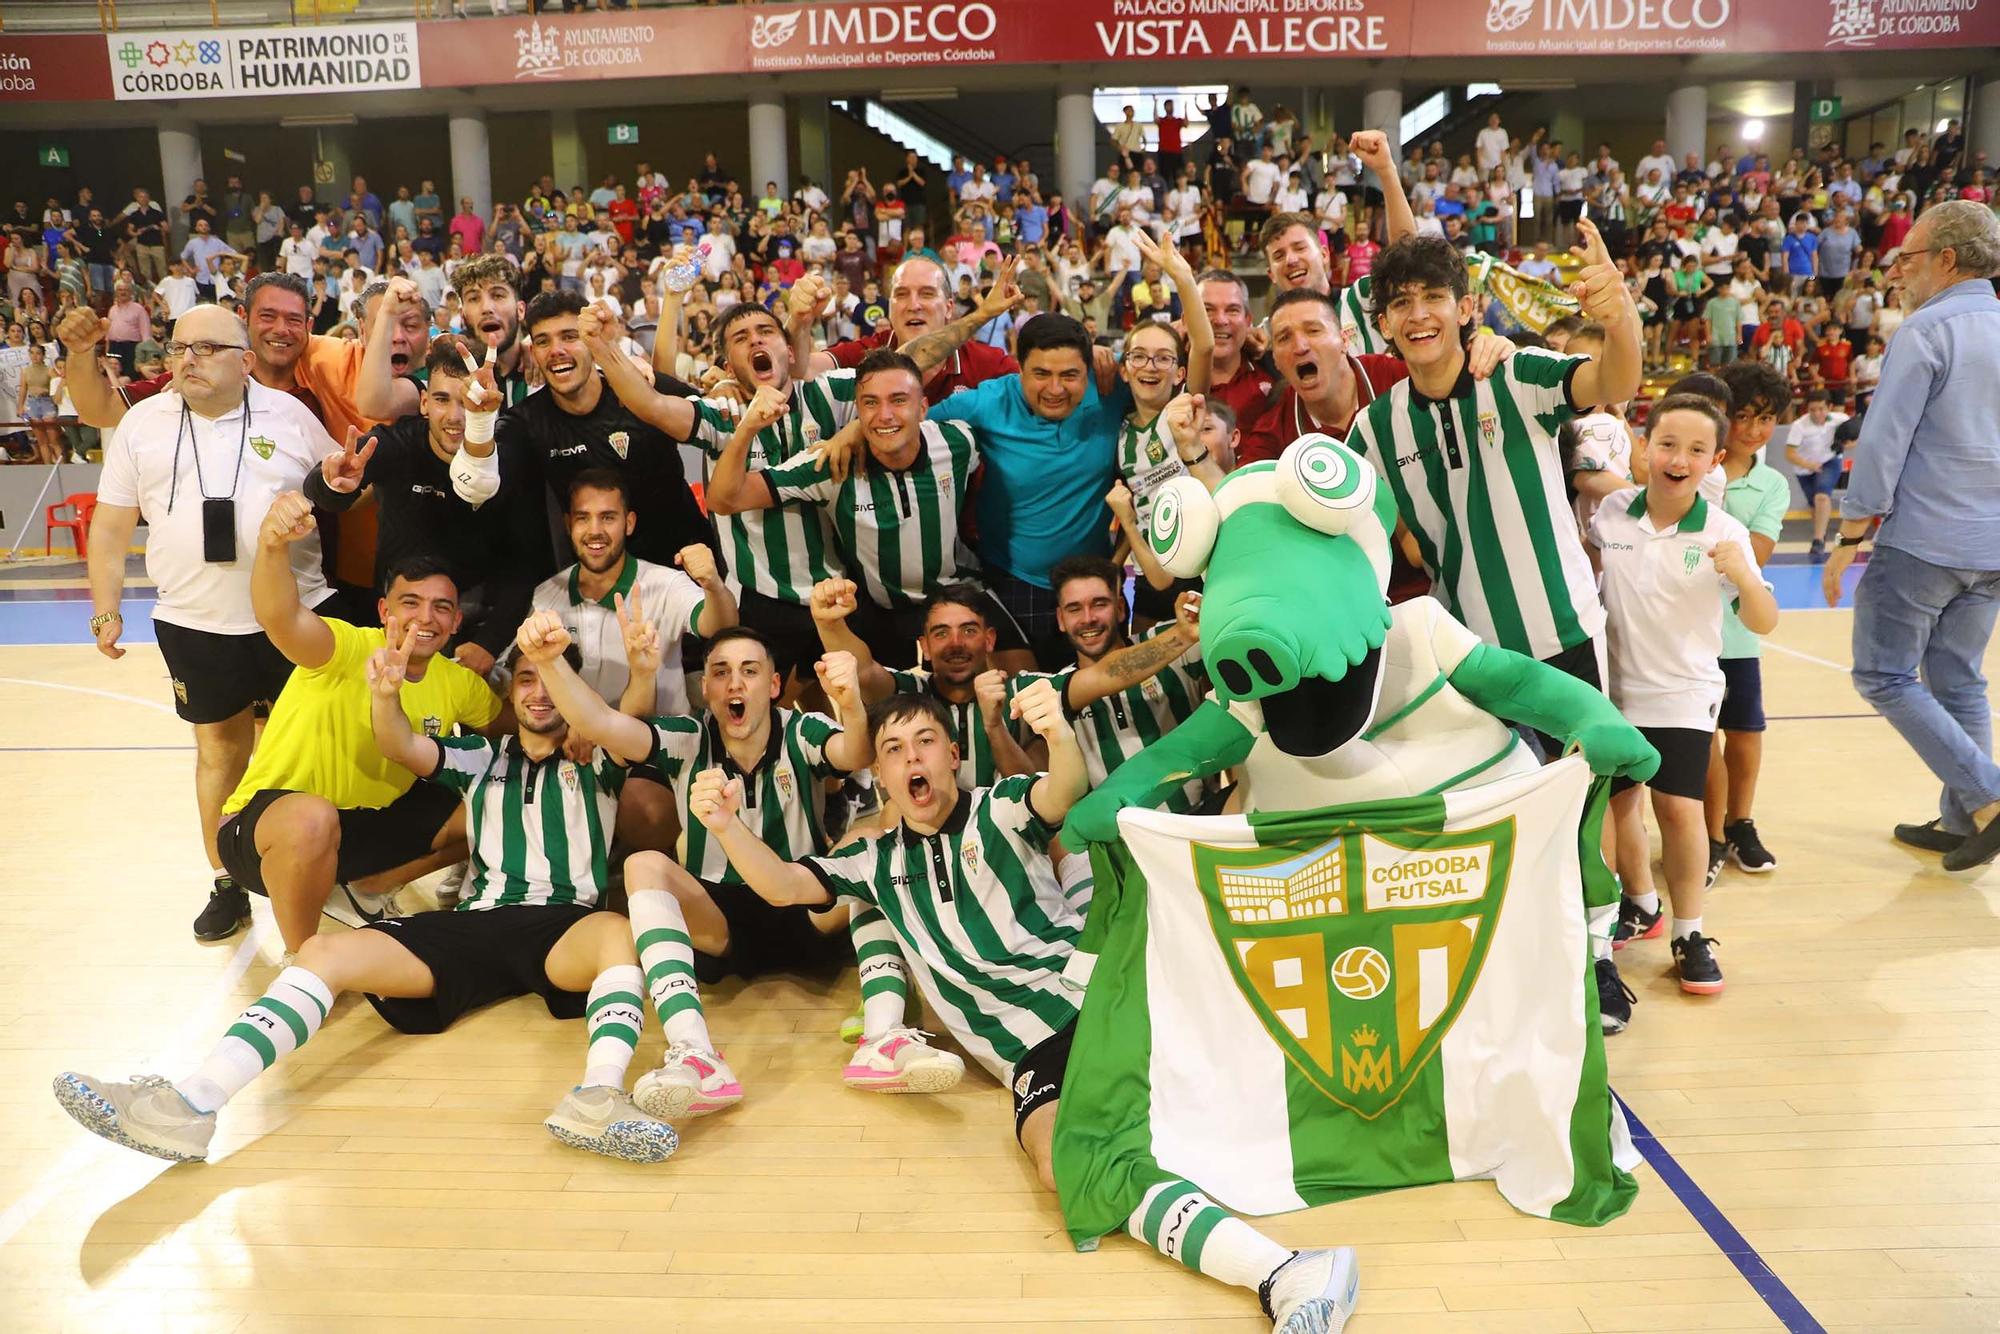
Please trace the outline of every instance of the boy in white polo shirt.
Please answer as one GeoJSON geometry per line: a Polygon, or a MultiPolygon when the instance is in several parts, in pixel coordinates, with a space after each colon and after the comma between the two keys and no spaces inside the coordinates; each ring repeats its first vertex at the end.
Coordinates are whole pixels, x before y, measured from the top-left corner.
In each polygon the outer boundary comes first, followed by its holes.
{"type": "MultiPolygon", "coordinates": [[[[1650,784],[1673,908],[1672,952],[1683,992],[1718,994],[1725,984],[1709,938],[1701,932],[1707,849],[1703,802],[1708,759],[1726,682],[1719,664],[1724,606],[1733,602],[1746,629],[1767,634],[1778,623],[1777,603],[1761,579],[1745,527],[1698,493],[1728,431],[1728,418],[1705,397],[1671,394],[1654,409],[1647,445],[1648,485],[1608,495],[1593,518],[1588,538],[1600,567],[1608,630],[1611,698],[1662,754],[1661,767],[1650,784]]],[[[1663,915],[1653,881],[1639,789],[1614,782],[1611,812],[1618,825],[1619,873],[1625,892],[1615,939],[1619,944],[1660,935],[1663,915]]]]}

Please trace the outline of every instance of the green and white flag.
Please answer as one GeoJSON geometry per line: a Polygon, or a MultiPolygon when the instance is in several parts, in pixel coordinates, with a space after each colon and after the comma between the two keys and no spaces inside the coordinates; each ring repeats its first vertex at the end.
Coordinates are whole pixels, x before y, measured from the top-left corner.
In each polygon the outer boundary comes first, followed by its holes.
{"type": "Polygon", "coordinates": [[[1442,1181],[1487,1178],[1522,1212],[1578,1224],[1602,1225],[1630,1207],[1638,1157],[1607,1087],[1585,906],[1612,902],[1618,890],[1598,851],[1607,788],[1574,756],[1543,769],[1462,791],[1297,813],[1202,818],[1128,809],[1120,816],[1121,843],[1092,846],[1096,890],[1083,948],[1097,950],[1054,1129],[1055,1174],[1069,1231],[1079,1244],[1120,1228],[1153,1184],[1186,1179],[1229,1208],[1252,1216],[1290,1211],[1383,1190],[1442,1181]]]}

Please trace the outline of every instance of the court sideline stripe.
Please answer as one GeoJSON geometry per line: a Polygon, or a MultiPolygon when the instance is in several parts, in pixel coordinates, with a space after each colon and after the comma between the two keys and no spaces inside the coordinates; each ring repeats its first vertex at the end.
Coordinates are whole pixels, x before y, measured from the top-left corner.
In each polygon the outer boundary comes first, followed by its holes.
{"type": "Polygon", "coordinates": [[[1790,1334],[1825,1334],[1824,1328],[1770,1266],[1645,1125],[1622,1097],[1617,1097],[1629,1127],[1635,1147],[1790,1334]]]}
{"type": "Polygon", "coordinates": [[[1763,641],[1763,647],[1845,674],[1850,674],[1853,668],[1848,664],[1837,662],[1801,651],[1767,639],[1763,641]]]}
{"type": "Polygon", "coordinates": [[[119,692],[26,678],[0,677],[0,685],[12,685],[36,687],[81,694],[135,704],[177,717],[174,709],[156,701],[119,692]]]}

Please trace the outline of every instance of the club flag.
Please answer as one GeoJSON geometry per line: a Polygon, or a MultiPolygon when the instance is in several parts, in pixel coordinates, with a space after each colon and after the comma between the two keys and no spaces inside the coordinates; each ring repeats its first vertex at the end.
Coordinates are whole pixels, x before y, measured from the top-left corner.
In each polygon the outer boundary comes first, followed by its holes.
{"type": "Polygon", "coordinates": [[[1399,1187],[1485,1177],[1520,1211],[1571,1223],[1598,1226],[1624,1213],[1635,1197],[1637,1155],[1607,1086],[1585,907],[1614,903],[1618,888],[1598,852],[1608,786],[1575,755],[1540,770],[1460,791],[1303,812],[1207,817],[1124,811],[1119,844],[1091,847],[1096,889],[1083,948],[1096,950],[1057,1115],[1053,1166],[1068,1229],[1079,1247],[1122,1227],[1151,1185],[1184,1179],[1244,1215],[1275,1214],[1399,1187]]]}
{"type": "Polygon", "coordinates": [[[1472,291],[1485,293],[1498,302],[1519,327],[1539,333],[1557,318],[1578,313],[1579,302],[1558,284],[1526,275],[1502,261],[1481,252],[1472,252],[1467,259],[1472,291]]]}

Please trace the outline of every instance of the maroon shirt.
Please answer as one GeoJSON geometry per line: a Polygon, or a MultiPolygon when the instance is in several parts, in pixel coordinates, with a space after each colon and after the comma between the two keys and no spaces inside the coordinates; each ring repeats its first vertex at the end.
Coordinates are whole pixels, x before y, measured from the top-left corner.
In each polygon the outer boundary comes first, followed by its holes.
{"type": "MultiPolygon", "coordinates": [[[[1318,429],[1344,439],[1353,422],[1340,430],[1319,424],[1300,401],[1296,391],[1286,384],[1261,425],[1263,429],[1255,448],[1247,434],[1239,444],[1237,455],[1238,465],[1265,459],[1276,459],[1283,449],[1302,434],[1318,429]]],[[[1357,384],[1357,416],[1379,395],[1408,377],[1407,365],[1395,356],[1349,353],[1349,359],[1357,384]]]]}
{"type": "MultiPolygon", "coordinates": [[[[936,377],[928,380],[925,387],[927,402],[934,406],[958,390],[974,388],[987,380],[1019,372],[1018,362],[1004,350],[980,342],[968,342],[946,362],[936,377]]],[[[893,330],[889,330],[835,344],[827,350],[841,368],[854,368],[872,349],[895,346],[893,330]]]]}

